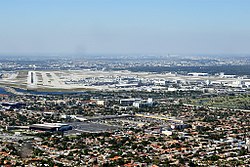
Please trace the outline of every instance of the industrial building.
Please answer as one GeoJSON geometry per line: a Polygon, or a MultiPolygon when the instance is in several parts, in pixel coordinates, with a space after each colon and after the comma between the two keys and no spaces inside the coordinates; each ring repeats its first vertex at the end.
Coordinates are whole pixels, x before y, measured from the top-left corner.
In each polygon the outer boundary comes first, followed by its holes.
{"type": "Polygon", "coordinates": [[[72,126],[68,125],[69,124],[57,123],[46,123],[42,124],[34,124],[29,126],[29,129],[34,130],[48,131],[52,132],[57,131],[61,131],[61,132],[65,131],[72,130],[72,126]]]}
{"type": "Polygon", "coordinates": [[[120,105],[123,106],[132,106],[134,102],[138,101],[136,102],[138,102],[142,100],[141,98],[130,98],[128,99],[120,99],[120,105]]]}

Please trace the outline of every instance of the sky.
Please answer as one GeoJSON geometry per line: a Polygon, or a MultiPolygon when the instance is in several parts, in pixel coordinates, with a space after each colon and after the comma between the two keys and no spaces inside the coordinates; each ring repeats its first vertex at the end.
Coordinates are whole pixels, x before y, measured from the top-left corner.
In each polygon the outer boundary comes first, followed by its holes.
{"type": "Polygon", "coordinates": [[[0,0],[0,53],[28,53],[32,54],[41,53],[86,54],[201,54],[250,54],[250,48],[249,46],[250,42],[250,0],[0,0]]]}

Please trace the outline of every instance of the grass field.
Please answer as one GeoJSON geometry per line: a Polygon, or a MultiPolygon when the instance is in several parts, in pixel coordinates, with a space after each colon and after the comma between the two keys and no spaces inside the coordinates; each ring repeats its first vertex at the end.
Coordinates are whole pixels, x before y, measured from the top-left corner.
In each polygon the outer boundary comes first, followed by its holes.
{"type": "Polygon", "coordinates": [[[214,97],[210,98],[204,98],[194,99],[188,100],[188,103],[194,105],[200,105],[212,107],[224,108],[239,109],[250,109],[250,96],[248,95],[243,95],[231,96],[227,95],[229,96],[214,97]]]}

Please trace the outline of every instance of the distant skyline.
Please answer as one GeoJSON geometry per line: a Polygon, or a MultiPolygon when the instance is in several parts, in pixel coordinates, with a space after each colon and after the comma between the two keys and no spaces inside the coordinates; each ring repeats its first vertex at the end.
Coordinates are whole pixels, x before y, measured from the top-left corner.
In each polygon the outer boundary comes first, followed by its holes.
{"type": "Polygon", "coordinates": [[[80,54],[185,54],[250,54],[250,24],[249,20],[250,16],[250,0],[0,0],[0,53],[28,54],[45,53],[80,54]]]}

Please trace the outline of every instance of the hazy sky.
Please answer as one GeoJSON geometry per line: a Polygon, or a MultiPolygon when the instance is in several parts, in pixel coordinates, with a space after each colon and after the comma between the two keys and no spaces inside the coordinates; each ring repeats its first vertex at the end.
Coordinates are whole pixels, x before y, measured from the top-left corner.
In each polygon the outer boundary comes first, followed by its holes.
{"type": "Polygon", "coordinates": [[[0,0],[0,53],[46,53],[50,52],[69,53],[142,53],[148,54],[155,53],[201,53],[214,54],[229,53],[233,54],[242,53],[250,53],[250,0],[0,0]]]}

